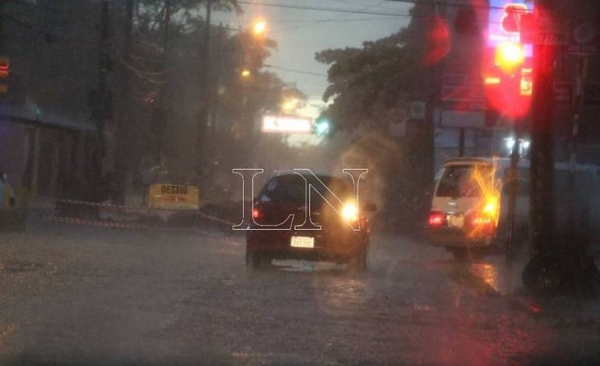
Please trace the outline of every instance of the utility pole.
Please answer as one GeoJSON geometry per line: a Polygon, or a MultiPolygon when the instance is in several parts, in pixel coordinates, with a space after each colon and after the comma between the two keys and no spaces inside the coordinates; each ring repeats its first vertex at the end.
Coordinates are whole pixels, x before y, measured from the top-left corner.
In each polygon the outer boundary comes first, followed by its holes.
{"type": "Polygon", "coordinates": [[[158,110],[155,116],[156,119],[157,133],[156,139],[157,143],[157,152],[156,161],[162,168],[163,162],[163,135],[168,118],[168,113],[166,113],[166,100],[169,80],[168,65],[168,54],[170,38],[170,23],[172,8],[171,0],[165,0],[163,24],[163,39],[162,68],[164,75],[164,80],[160,88],[158,95],[158,110]]]}
{"type": "MultiPolygon", "coordinates": [[[[435,162],[435,113],[436,107],[439,103],[439,96],[440,90],[439,83],[442,66],[439,61],[425,67],[423,77],[423,86],[416,85],[416,90],[420,90],[420,95],[426,103],[425,116],[422,127],[423,150],[421,150],[422,166],[420,183],[423,190],[420,196],[425,197],[429,194],[434,180],[435,162]]],[[[435,1],[431,0],[423,4],[423,8],[419,9],[420,13],[413,17],[419,17],[419,24],[418,28],[425,29],[430,33],[432,28],[436,26],[436,19],[444,8],[439,6],[435,1]]],[[[426,211],[417,213],[419,215],[425,215],[426,211]]]]}
{"type": "Polygon", "coordinates": [[[109,13],[111,0],[103,0],[101,4],[100,34],[99,43],[99,63],[98,86],[94,102],[94,110],[93,116],[96,126],[96,131],[98,138],[98,147],[93,158],[92,179],[98,179],[103,173],[103,162],[106,152],[105,130],[106,120],[110,118],[111,112],[111,98],[108,83],[108,75],[110,71],[112,62],[110,58],[109,45],[109,13]]]}
{"type": "Polygon", "coordinates": [[[100,41],[99,48],[100,54],[99,77],[99,82],[98,91],[100,106],[100,113],[97,120],[97,130],[102,142],[101,149],[105,149],[104,133],[105,127],[105,121],[109,114],[109,100],[107,80],[111,61],[108,49],[109,29],[109,16],[110,0],[103,0],[102,4],[100,28],[100,41]]]}
{"type": "Polygon", "coordinates": [[[210,110],[210,102],[211,94],[209,86],[210,82],[209,77],[209,73],[211,50],[211,26],[212,6],[213,0],[206,0],[206,5],[205,28],[204,33],[200,75],[201,99],[200,113],[197,130],[196,153],[196,175],[200,186],[204,185],[204,170],[206,163],[206,151],[205,147],[206,133],[208,129],[210,110]]]}
{"type": "Polygon", "coordinates": [[[225,39],[225,29],[222,23],[220,23],[217,32],[214,56],[214,61],[215,67],[212,73],[212,79],[210,83],[210,100],[209,105],[211,106],[210,110],[210,127],[209,131],[213,134],[216,132],[218,123],[218,106],[219,102],[218,89],[221,77],[222,77],[222,68],[220,64],[222,56],[222,45],[225,39]]]}
{"type": "MultiPolygon", "coordinates": [[[[217,152],[218,141],[214,141],[217,137],[217,130],[219,111],[219,95],[218,91],[222,70],[221,62],[222,52],[221,46],[225,38],[225,32],[222,22],[218,28],[215,37],[215,46],[213,51],[214,55],[214,66],[211,71],[210,78],[208,85],[208,90],[209,94],[208,103],[210,107],[208,111],[208,119],[210,122],[206,127],[204,139],[206,146],[204,150],[207,157],[209,159],[213,162],[217,152]]],[[[213,167],[213,163],[206,166],[213,167]]]]}
{"type": "Polygon", "coordinates": [[[162,21],[162,53],[160,61],[161,69],[163,76],[162,84],[158,88],[154,102],[154,107],[152,115],[152,120],[149,143],[149,150],[153,155],[153,163],[162,168],[163,162],[163,148],[164,140],[163,135],[168,118],[168,113],[166,113],[166,100],[168,92],[169,73],[168,72],[168,56],[170,37],[170,22],[172,9],[171,0],[164,0],[164,13],[162,21]]]}
{"type": "Polygon", "coordinates": [[[119,190],[119,200],[121,204],[125,203],[127,188],[127,174],[129,166],[131,151],[128,142],[131,135],[130,132],[132,128],[132,107],[131,103],[132,73],[127,67],[131,62],[131,55],[134,11],[134,0],[126,0],[125,7],[125,15],[123,31],[124,43],[124,59],[126,67],[123,68],[121,90],[120,98],[121,102],[121,113],[117,127],[116,168],[117,178],[119,190]]]}

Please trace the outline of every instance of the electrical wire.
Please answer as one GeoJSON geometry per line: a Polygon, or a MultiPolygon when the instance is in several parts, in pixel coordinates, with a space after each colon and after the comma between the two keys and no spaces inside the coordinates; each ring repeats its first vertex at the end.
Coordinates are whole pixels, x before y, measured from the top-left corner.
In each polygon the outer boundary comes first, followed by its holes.
{"type": "MultiPolygon", "coordinates": [[[[327,23],[329,21],[323,20],[317,20],[313,22],[312,23],[299,25],[296,26],[279,29],[279,31],[282,31],[296,29],[304,27],[315,26],[315,25],[327,23]]],[[[370,8],[378,6],[386,2],[383,0],[375,4],[373,4],[367,5],[356,10],[359,11],[363,11],[370,8]]],[[[341,20],[345,20],[347,19],[343,19],[343,16],[336,19],[341,20]]],[[[409,16],[409,14],[406,15],[409,16]]]]}
{"type": "Polygon", "coordinates": [[[467,4],[442,0],[385,0],[388,2],[406,3],[413,4],[418,5],[416,4],[431,5],[440,5],[460,8],[479,9],[502,10],[504,10],[504,7],[490,6],[489,5],[467,4]]]}
{"type": "MultiPolygon", "coordinates": [[[[381,12],[335,8],[309,6],[295,5],[271,3],[251,1],[242,0],[238,0],[238,4],[284,8],[298,10],[317,11],[339,13],[362,14],[388,16],[405,16],[407,13],[381,12]]],[[[409,0],[385,0],[385,1],[406,3],[418,5],[422,4],[425,5],[442,5],[454,7],[474,9],[472,8],[485,9],[503,10],[503,7],[494,7],[487,5],[461,4],[453,2],[436,0],[431,1],[409,0]]]]}
{"type": "Polygon", "coordinates": [[[373,8],[385,10],[390,10],[394,11],[399,9],[393,8],[382,6],[381,5],[386,2],[385,0],[380,3],[372,5],[368,5],[363,3],[359,3],[346,0],[330,0],[328,1],[333,1],[339,3],[350,5],[358,6],[360,5],[364,5],[368,8],[373,8]]]}
{"type": "Polygon", "coordinates": [[[327,77],[327,75],[326,74],[311,72],[300,70],[283,67],[270,64],[263,64],[264,67],[269,68],[285,71],[290,72],[307,75],[322,77],[327,77]]]}
{"type": "Polygon", "coordinates": [[[339,13],[356,14],[373,15],[386,16],[404,16],[408,14],[404,13],[380,12],[361,10],[357,10],[337,8],[330,8],[309,6],[295,5],[281,4],[261,2],[238,0],[239,4],[262,6],[274,7],[291,9],[298,10],[318,11],[327,12],[339,13]]]}
{"type": "MultiPolygon", "coordinates": [[[[344,19],[338,18],[316,19],[293,20],[283,21],[269,21],[270,24],[284,24],[303,23],[326,22],[341,22],[364,21],[372,21],[393,20],[397,20],[397,17],[389,17],[387,18],[376,17],[372,18],[360,18],[344,19]]],[[[242,26],[249,26],[253,24],[253,22],[243,21],[245,22],[239,22],[235,21],[233,22],[228,22],[231,24],[238,24],[242,26]]]]}

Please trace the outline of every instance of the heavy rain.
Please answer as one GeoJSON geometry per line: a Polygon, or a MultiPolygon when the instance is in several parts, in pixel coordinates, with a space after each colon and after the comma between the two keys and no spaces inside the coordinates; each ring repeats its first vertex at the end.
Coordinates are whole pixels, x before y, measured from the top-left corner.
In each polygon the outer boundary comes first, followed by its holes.
{"type": "Polygon", "coordinates": [[[117,365],[600,365],[600,87],[600,7],[592,0],[0,0],[0,366],[117,365]]]}

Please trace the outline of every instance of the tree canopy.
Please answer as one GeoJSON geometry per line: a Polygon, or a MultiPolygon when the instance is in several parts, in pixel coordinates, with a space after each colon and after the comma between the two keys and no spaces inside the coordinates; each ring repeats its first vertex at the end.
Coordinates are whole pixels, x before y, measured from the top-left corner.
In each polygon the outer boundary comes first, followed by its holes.
{"type": "Polygon", "coordinates": [[[431,186],[433,174],[433,134],[425,127],[427,123],[420,121],[407,125],[404,137],[389,136],[390,124],[406,115],[409,103],[414,100],[427,100],[432,92],[431,66],[440,62],[448,53],[449,37],[445,23],[437,16],[430,5],[418,4],[412,9],[412,20],[408,26],[391,35],[375,41],[364,42],[360,48],[329,49],[316,53],[316,60],[329,65],[328,76],[329,85],[323,96],[324,101],[331,103],[324,114],[333,123],[333,131],[360,131],[354,147],[369,168],[369,174],[382,183],[383,202],[393,203],[384,206],[381,212],[388,224],[395,226],[408,223],[421,222],[428,206],[427,192],[431,186]]]}
{"type": "MultiPolygon", "coordinates": [[[[158,116],[169,127],[161,138],[153,135],[162,135],[162,131],[149,131],[149,142],[145,148],[151,151],[157,138],[163,139],[167,163],[172,169],[187,173],[192,170],[190,153],[198,143],[198,133],[203,93],[209,93],[210,121],[206,130],[202,148],[206,154],[204,174],[210,176],[212,167],[207,164],[219,163],[219,168],[226,169],[227,161],[235,161],[235,167],[247,166],[260,114],[267,112],[277,113],[283,100],[291,96],[302,100],[307,98],[294,85],[286,84],[275,74],[264,70],[264,62],[277,47],[276,42],[266,36],[255,36],[250,29],[233,29],[220,25],[211,25],[208,53],[204,42],[206,34],[205,9],[206,1],[192,0],[171,0],[171,17],[166,46],[166,61],[162,61],[165,43],[164,20],[164,0],[142,0],[139,21],[133,36],[131,61],[133,69],[124,64],[126,71],[134,74],[136,81],[135,92],[144,97],[137,101],[138,108],[149,110],[157,95],[165,94],[165,116],[158,116]],[[208,67],[208,84],[202,82],[204,64],[208,67]],[[223,146],[233,146],[223,152],[218,150],[223,146]],[[203,90],[204,85],[208,85],[208,90],[203,90]]],[[[235,0],[212,1],[213,10],[241,11],[235,0]]]]}
{"type": "Polygon", "coordinates": [[[391,35],[375,41],[364,42],[361,48],[329,49],[316,53],[316,61],[329,65],[328,76],[329,86],[323,96],[324,102],[333,101],[325,113],[333,122],[336,130],[352,130],[360,126],[371,127],[383,127],[387,121],[391,110],[403,107],[411,95],[422,94],[423,76],[431,65],[438,62],[445,54],[447,35],[439,35],[438,20],[435,16],[429,16],[430,10],[426,5],[417,5],[413,8],[411,24],[391,35]]]}

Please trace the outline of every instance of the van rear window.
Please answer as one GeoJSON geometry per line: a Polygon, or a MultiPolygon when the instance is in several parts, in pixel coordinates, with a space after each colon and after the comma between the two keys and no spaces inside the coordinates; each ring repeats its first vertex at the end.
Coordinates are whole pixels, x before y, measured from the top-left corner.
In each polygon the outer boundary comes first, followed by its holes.
{"type": "MultiPolygon", "coordinates": [[[[478,197],[482,195],[482,191],[476,179],[474,179],[474,175],[475,169],[473,165],[452,165],[447,167],[438,185],[436,196],[441,197],[478,197]]],[[[479,166],[477,169],[481,169],[482,176],[486,176],[491,172],[491,168],[479,166]]]]}

